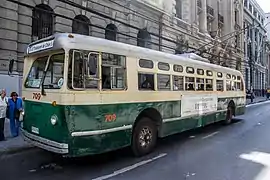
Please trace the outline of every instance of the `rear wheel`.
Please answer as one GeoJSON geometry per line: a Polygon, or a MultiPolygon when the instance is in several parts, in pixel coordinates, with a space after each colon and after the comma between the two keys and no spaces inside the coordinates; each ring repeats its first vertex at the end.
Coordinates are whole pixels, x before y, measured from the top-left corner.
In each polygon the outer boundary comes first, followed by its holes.
{"type": "Polygon", "coordinates": [[[228,107],[227,112],[227,113],[225,121],[225,125],[228,125],[232,123],[233,114],[233,110],[232,107],[228,107]]]}
{"type": "Polygon", "coordinates": [[[137,156],[142,156],[152,152],[156,145],[157,139],[157,127],[155,123],[150,119],[146,117],[142,117],[136,125],[133,131],[132,142],[132,149],[133,153],[137,156]]]}

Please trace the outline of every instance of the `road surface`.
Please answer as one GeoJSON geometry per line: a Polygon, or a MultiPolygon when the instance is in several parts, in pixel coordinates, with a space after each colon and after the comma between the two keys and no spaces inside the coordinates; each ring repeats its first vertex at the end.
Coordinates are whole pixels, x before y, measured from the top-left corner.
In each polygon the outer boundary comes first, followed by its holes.
{"type": "Polygon", "coordinates": [[[79,180],[156,180],[270,180],[270,102],[248,106],[246,115],[237,117],[234,123],[229,126],[224,126],[219,123],[208,127],[172,136],[168,138],[161,140],[155,152],[147,156],[140,158],[134,158],[128,148],[114,152],[92,157],[87,157],[76,159],[63,159],[39,149],[34,149],[12,155],[2,155],[0,159],[0,172],[1,180],[10,180],[14,179],[31,180],[49,180],[53,179],[62,180],[74,179],[79,180]]]}

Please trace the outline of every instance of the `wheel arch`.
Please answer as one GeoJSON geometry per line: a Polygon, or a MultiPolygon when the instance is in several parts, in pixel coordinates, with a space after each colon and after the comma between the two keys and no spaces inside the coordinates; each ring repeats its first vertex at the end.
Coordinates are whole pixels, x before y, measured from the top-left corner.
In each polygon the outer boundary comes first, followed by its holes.
{"type": "Polygon", "coordinates": [[[142,118],[142,117],[146,117],[150,119],[154,122],[155,122],[155,123],[157,127],[158,135],[160,137],[161,130],[160,132],[162,125],[162,117],[160,112],[156,109],[151,107],[152,108],[147,108],[141,111],[136,118],[132,128],[132,134],[137,124],[142,118]]]}

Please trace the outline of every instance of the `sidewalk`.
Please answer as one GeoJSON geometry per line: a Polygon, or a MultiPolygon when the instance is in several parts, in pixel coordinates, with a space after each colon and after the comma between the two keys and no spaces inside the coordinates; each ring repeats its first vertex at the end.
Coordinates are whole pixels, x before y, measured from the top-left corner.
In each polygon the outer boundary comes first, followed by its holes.
{"type": "Polygon", "coordinates": [[[34,148],[29,143],[25,142],[21,136],[15,137],[16,138],[11,137],[10,129],[9,125],[9,121],[7,118],[5,124],[5,129],[4,131],[6,139],[6,141],[0,141],[0,155],[4,153],[10,154],[22,151],[27,149],[34,148]]]}
{"type": "Polygon", "coordinates": [[[251,102],[251,100],[250,99],[246,99],[246,103],[247,105],[250,104],[253,104],[265,101],[267,100],[265,95],[265,97],[257,96],[259,97],[256,97],[254,98],[252,103],[251,102]]]}

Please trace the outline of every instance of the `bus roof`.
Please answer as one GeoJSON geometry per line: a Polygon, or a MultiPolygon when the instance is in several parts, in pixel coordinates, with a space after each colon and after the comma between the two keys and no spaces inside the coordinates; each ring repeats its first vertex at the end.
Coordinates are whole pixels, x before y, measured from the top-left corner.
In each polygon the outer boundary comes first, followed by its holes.
{"type": "Polygon", "coordinates": [[[154,61],[160,61],[175,64],[190,66],[196,65],[210,69],[215,69],[216,71],[236,73],[237,74],[241,74],[241,72],[237,70],[225,67],[219,65],[213,64],[176,55],[159,51],[141,47],[119,42],[107,40],[106,39],[89,36],[82,35],[70,33],[58,33],[54,35],[37,41],[30,44],[27,49],[26,55],[41,53],[48,51],[63,49],[77,49],[93,51],[98,51],[117,54],[127,56],[136,57],[142,59],[146,59],[154,61]]]}

